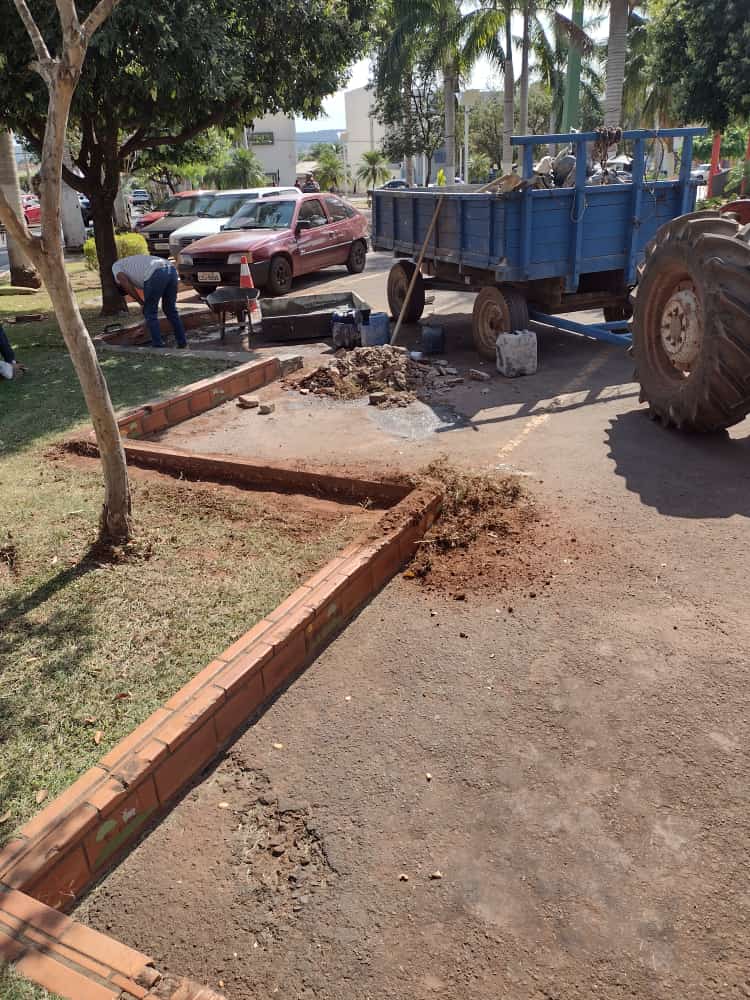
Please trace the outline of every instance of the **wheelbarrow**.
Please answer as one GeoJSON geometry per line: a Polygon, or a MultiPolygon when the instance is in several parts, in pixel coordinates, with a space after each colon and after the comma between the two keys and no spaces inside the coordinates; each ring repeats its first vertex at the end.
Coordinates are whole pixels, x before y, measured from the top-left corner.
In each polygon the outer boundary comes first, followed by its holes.
{"type": "Polygon", "coordinates": [[[206,301],[210,309],[219,317],[221,342],[225,339],[227,315],[234,315],[238,325],[247,328],[246,320],[249,316],[250,326],[248,336],[261,331],[262,327],[262,314],[259,300],[260,296],[259,289],[253,288],[229,287],[220,287],[206,297],[206,301]]]}

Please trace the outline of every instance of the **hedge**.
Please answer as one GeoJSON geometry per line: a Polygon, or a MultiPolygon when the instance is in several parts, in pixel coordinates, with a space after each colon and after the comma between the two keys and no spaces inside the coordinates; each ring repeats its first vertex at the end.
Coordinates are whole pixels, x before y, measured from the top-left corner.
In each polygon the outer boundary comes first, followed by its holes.
{"type": "MultiPolygon", "coordinates": [[[[148,253],[147,241],[142,235],[134,233],[124,233],[115,235],[115,240],[117,252],[117,259],[135,255],[148,253]]],[[[83,249],[87,269],[92,270],[98,270],[98,260],[94,236],[85,241],[83,249]]]]}

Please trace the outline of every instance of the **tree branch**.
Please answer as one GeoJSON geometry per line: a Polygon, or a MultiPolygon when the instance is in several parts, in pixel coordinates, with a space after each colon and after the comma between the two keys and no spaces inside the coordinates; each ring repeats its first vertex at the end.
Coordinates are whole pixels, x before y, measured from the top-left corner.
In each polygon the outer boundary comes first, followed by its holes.
{"type": "Polygon", "coordinates": [[[119,152],[120,159],[133,152],[146,148],[177,145],[190,139],[214,125],[219,124],[233,111],[242,104],[243,98],[229,104],[224,105],[196,125],[186,129],[178,134],[166,136],[160,135],[142,136],[143,129],[139,130],[124,143],[119,152]]]}
{"type": "Polygon", "coordinates": [[[84,43],[87,45],[93,35],[98,29],[108,18],[120,1],[121,0],[100,0],[86,19],[83,25],[83,35],[84,43]]]}
{"type": "Polygon", "coordinates": [[[80,40],[80,23],[74,0],[56,0],[56,4],[60,21],[62,27],[64,44],[68,42],[73,38],[80,40]]]}
{"type": "Polygon", "coordinates": [[[49,51],[38,27],[25,0],[14,0],[15,7],[25,26],[27,32],[32,42],[33,48],[40,66],[47,65],[52,61],[49,51]]]}
{"type": "Polygon", "coordinates": [[[1,187],[0,189],[0,221],[12,238],[21,248],[34,265],[38,266],[40,254],[40,238],[32,236],[25,222],[20,220],[7,200],[1,187]]]}

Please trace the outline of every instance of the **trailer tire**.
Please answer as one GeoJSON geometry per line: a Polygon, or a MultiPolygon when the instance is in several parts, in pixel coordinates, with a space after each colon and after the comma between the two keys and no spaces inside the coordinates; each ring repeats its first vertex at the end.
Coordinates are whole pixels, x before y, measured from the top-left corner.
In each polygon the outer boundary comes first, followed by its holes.
{"type": "Polygon", "coordinates": [[[681,217],[661,228],[647,247],[639,282],[634,292],[633,353],[641,389],[640,400],[649,404],[651,416],[667,426],[702,432],[716,431],[739,423],[750,411],[750,241],[738,222],[711,210],[681,217]]]}
{"type": "Polygon", "coordinates": [[[615,322],[626,321],[632,318],[633,313],[632,306],[626,302],[620,305],[604,306],[603,313],[605,322],[615,322]]]}
{"type": "Polygon", "coordinates": [[[506,287],[486,286],[480,290],[476,298],[472,314],[472,331],[475,347],[480,356],[488,360],[496,360],[496,342],[498,334],[527,329],[529,322],[528,306],[525,297],[514,288],[506,287]]]}
{"type": "MultiPolygon", "coordinates": [[[[394,319],[398,319],[405,299],[409,284],[416,268],[415,262],[408,260],[399,260],[393,264],[388,275],[387,288],[387,295],[390,312],[394,319]]],[[[422,315],[425,307],[425,289],[422,274],[418,273],[410,299],[402,322],[411,323],[416,323],[422,315]]]]}

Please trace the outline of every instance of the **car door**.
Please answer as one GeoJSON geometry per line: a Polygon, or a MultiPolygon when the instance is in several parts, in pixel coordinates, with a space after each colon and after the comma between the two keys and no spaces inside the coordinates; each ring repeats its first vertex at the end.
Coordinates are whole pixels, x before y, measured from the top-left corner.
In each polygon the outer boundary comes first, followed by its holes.
{"type": "Polygon", "coordinates": [[[299,273],[310,273],[326,267],[334,263],[331,245],[334,239],[333,232],[334,228],[325,212],[321,199],[304,199],[298,207],[297,224],[302,223],[303,228],[298,231],[297,241],[299,266],[299,273]]]}
{"type": "Polygon", "coordinates": [[[327,210],[332,222],[332,230],[333,240],[331,246],[332,263],[337,264],[347,263],[353,240],[350,213],[346,204],[340,198],[333,196],[327,196],[325,200],[327,210]]]}

